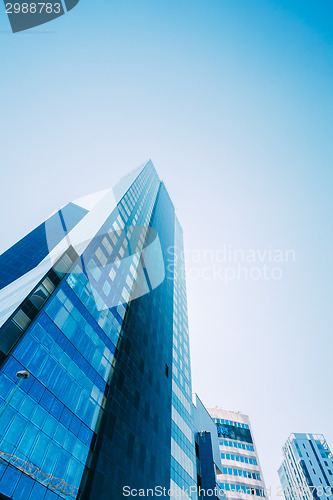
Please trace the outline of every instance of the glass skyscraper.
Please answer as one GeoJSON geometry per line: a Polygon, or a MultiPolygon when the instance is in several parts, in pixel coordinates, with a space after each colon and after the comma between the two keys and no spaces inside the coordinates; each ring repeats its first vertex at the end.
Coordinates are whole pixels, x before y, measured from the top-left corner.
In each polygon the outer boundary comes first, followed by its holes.
{"type": "Polygon", "coordinates": [[[18,500],[52,500],[71,498],[86,500],[120,499],[131,489],[166,488],[187,490],[197,485],[194,427],[182,231],[172,202],[152,163],[148,162],[122,179],[115,187],[68,204],[0,256],[0,498],[18,500]],[[20,378],[20,372],[30,373],[28,378],[20,378]]]}
{"type": "Polygon", "coordinates": [[[278,472],[283,492],[286,500],[294,500],[298,499],[305,500],[333,499],[333,455],[323,435],[298,433],[291,434],[283,447],[283,453],[284,459],[278,472]]]}
{"type": "Polygon", "coordinates": [[[264,480],[254,439],[248,416],[237,412],[231,412],[217,407],[213,409],[208,409],[209,413],[216,425],[218,438],[221,461],[220,472],[217,477],[220,488],[224,490],[228,498],[233,500],[248,499],[258,497],[262,498],[267,496],[264,480]]]}

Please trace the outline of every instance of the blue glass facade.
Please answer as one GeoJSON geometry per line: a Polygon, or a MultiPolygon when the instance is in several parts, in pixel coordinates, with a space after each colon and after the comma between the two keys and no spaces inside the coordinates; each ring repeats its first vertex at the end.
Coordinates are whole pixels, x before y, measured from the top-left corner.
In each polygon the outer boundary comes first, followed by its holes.
{"type": "MultiPolygon", "coordinates": [[[[97,500],[123,498],[123,488],[187,487],[197,485],[193,424],[193,414],[188,332],[182,232],[172,203],[152,164],[148,162],[142,169],[121,181],[115,190],[116,202],[108,207],[106,199],[89,213],[84,207],[75,211],[75,222],[63,228],[70,246],[32,288],[26,298],[2,326],[0,333],[1,364],[0,373],[0,495],[16,500],[55,500],[61,498],[73,498],[97,500]],[[21,370],[29,370],[29,378],[19,381],[14,374],[21,370]]],[[[30,235],[20,242],[20,246],[35,239],[30,235]]],[[[23,273],[12,276],[12,280],[25,278],[23,273]]],[[[51,248],[60,242],[61,231],[51,248]]]]}
{"type": "MultiPolygon", "coordinates": [[[[95,449],[91,456],[91,468],[85,472],[83,498],[122,498],[123,486],[137,489],[158,486],[168,487],[170,474],[170,454],[171,380],[167,370],[171,368],[172,344],[172,324],[173,276],[167,269],[166,278],[160,286],[130,303],[127,309],[110,380],[105,408],[96,436],[95,449]]],[[[164,186],[160,185],[157,195],[157,202],[152,213],[151,226],[159,229],[159,236],[163,252],[172,243],[174,210],[164,186]]]]}

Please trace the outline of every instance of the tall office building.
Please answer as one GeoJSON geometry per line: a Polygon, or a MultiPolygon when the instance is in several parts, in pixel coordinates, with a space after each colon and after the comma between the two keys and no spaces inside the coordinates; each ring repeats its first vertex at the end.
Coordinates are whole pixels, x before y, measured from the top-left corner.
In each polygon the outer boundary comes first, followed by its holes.
{"type": "Polygon", "coordinates": [[[300,499],[305,500],[333,499],[333,456],[327,443],[323,435],[299,433],[290,434],[290,436],[283,447],[283,453],[284,459],[278,472],[282,487],[286,500],[293,500],[300,499]]]}
{"type": "Polygon", "coordinates": [[[194,427],[182,231],[172,202],[152,163],[148,162],[123,179],[113,188],[66,205],[2,255],[0,261],[0,498],[18,500],[52,500],[71,498],[82,500],[117,500],[136,490],[159,488],[189,490],[197,485],[194,427]]]}
{"type": "Polygon", "coordinates": [[[221,473],[217,477],[219,485],[225,492],[229,499],[247,499],[255,497],[265,497],[266,493],[264,480],[250,424],[249,417],[238,412],[227,411],[217,407],[208,411],[216,425],[219,439],[219,447],[221,459],[221,473]]]}

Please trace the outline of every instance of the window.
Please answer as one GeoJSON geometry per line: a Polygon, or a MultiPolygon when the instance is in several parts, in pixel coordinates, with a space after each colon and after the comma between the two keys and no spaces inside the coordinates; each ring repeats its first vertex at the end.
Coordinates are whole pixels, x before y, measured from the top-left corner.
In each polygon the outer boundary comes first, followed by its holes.
{"type": "Polygon", "coordinates": [[[13,320],[22,330],[26,329],[30,322],[31,321],[25,314],[22,310],[19,310],[14,317],[13,320]]]}
{"type": "Polygon", "coordinates": [[[40,309],[49,295],[49,293],[43,285],[40,285],[35,291],[30,298],[31,301],[34,306],[38,309],[40,309]]]}
{"type": "Polygon", "coordinates": [[[42,283],[42,284],[47,290],[50,294],[52,293],[55,287],[55,285],[51,282],[49,278],[46,278],[42,283]]]}

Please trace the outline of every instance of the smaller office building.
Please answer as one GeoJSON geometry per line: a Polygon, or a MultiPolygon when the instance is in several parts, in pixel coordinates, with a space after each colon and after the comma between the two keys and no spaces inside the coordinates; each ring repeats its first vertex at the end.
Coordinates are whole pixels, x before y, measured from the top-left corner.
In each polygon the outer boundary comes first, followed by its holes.
{"type": "Polygon", "coordinates": [[[249,417],[238,412],[231,412],[217,407],[208,411],[216,426],[218,437],[219,452],[221,461],[220,472],[218,472],[217,479],[220,488],[224,490],[228,499],[236,500],[241,499],[247,499],[266,496],[264,480],[250,424],[249,417]]]}
{"type": "Polygon", "coordinates": [[[281,484],[286,500],[294,500],[299,499],[306,500],[333,499],[333,456],[323,434],[294,433],[290,435],[282,449],[284,458],[278,472],[281,484]]]}

